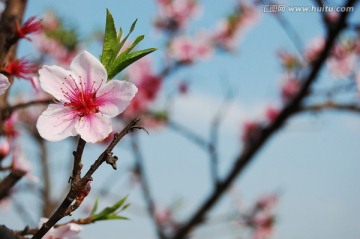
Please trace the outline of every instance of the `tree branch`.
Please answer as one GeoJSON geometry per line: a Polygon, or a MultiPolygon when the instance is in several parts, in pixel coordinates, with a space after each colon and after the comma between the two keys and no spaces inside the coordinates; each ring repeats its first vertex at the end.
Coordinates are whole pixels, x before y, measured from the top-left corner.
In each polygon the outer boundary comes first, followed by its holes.
{"type": "MultiPolygon", "coordinates": [[[[0,67],[3,67],[9,59],[11,59],[15,57],[17,45],[16,44],[18,40],[16,36],[16,22],[21,23],[26,8],[27,0],[6,0],[6,6],[4,10],[1,15],[0,28],[0,67]]],[[[2,110],[8,106],[7,98],[9,93],[9,88],[4,94],[0,96],[0,112],[2,113],[2,110]]],[[[0,114],[0,125],[3,125],[4,115],[0,114]]],[[[9,81],[12,83],[14,77],[9,77],[9,81]]],[[[3,133],[0,129],[0,134],[3,133]]]]}
{"type": "MultiPolygon", "coordinates": [[[[329,30],[327,36],[327,40],[324,49],[321,53],[318,58],[313,64],[309,72],[306,77],[303,77],[303,83],[299,92],[287,104],[274,122],[262,130],[258,139],[244,149],[243,153],[239,155],[230,171],[224,179],[214,191],[210,195],[183,226],[175,233],[172,239],[181,239],[186,238],[187,234],[196,226],[204,220],[207,213],[217,202],[221,197],[227,188],[231,185],[234,180],[244,169],[251,161],[253,157],[276,131],[281,128],[281,127],[289,117],[297,111],[304,98],[305,98],[312,84],[316,79],[334,44],[339,34],[346,26],[346,22],[349,12],[343,12],[341,15],[335,27],[329,30]]],[[[349,7],[355,5],[356,0],[348,0],[345,6],[349,7]]]]}
{"type": "MultiPolygon", "coordinates": [[[[144,129],[137,125],[140,119],[134,119],[120,132],[115,134],[113,139],[111,143],[91,166],[87,172],[80,180],[72,180],[70,189],[67,195],[63,201],[46,223],[44,223],[34,236],[33,235],[32,239],[41,239],[59,220],[68,215],[73,211],[71,209],[77,208],[81,203],[81,201],[76,200],[76,202],[72,205],[74,201],[82,192],[85,188],[88,182],[92,180],[92,176],[95,171],[105,162],[107,158],[111,153],[114,148],[120,141],[124,136],[133,131],[137,129],[144,129]]],[[[83,145],[84,144],[80,139],[77,149],[76,154],[82,155],[83,145]]],[[[75,175],[75,179],[77,178],[78,169],[73,169],[73,175],[75,175]]],[[[76,162],[78,156],[74,156],[76,162]]],[[[78,165],[74,165],[74,167],[78,167],[78,165]]]]}
{"type": "Polygon", "coordinates": [[[81,172],[82,166],[83,166],[81,162],[82,156],[86,143],[81,137],[79,137],[78,146],[77,145],[77,150],[73,152],[74,157],[73,170],[71,180],[78,181],[81,179],[81,172]]]}
{"type": "Polygon", "coordinates": [[[31,106],[38,105],[46,105],[54,102],[54,99],[45,99],[41,100],[35,100],[23,103],[21,103],[11,106],[9,106],[3,109],[3,115],[11,115],[14,111],[26,108],[31,106]]]}
{"type": "Polygon", "coordinates": [[[14,185],[27,173],[21,170],[12,170],[0,183],[0,200],[8,196],[9,192],[14,185]]]}

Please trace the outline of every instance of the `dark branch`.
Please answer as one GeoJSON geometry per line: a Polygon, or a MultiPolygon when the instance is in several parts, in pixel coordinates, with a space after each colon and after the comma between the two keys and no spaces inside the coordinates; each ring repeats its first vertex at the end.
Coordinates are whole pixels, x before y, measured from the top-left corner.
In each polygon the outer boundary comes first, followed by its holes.
{"type": "Polygon", "coordinates": [[[73,152],[74,158],[73,171],[72,176],[72,180],[77,181],[79,181],[81,178],[81,174],[82,164],[81,162],[82,156],[86,143],[81,137],[79,137],[78,146],[77,145],[77,150],[73,152]]]}
{"type": "Polygon", "coordinates": [[[0,200],[8,196],[10,191],[13,187],[13,186],[27,173],[21,170],[12,170],[0,183],[0,200]]]}

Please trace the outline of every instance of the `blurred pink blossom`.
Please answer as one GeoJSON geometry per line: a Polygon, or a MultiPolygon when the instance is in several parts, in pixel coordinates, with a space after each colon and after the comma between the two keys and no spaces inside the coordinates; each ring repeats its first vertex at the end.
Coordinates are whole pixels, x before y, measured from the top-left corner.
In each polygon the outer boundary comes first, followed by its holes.
{"type": "Polygon", "coordinates": [[[213,42],[222,49],[229,51],[234,51],[236,43],[239,39],[244,33],[244,32],[248,27],[252,26],[257,22],[259,14],[258,13],[255,6],[244,1],[239,1],[234,13],[219,21],[216,26],[212,38],[213,42]]]}
{"type": "MultiPolygon", "coordinates": [[[[43,238],[44,239],[80,239],[79,234],[83,229],[80,225],[73,223],[68,223],[68,224],[55,228],[54,227],[52,228],[47,232],[43,238]]],[[[39,228],[49,219],[45,218],[41,218],[41,219],[38,226],[39,228]]]]}
{"type": "Polygon", "coordinates": [[[170,209],[166,208],[159,208],[161,209],[157,209],[155,213],[156,220],[162,225],[164,225],[168,223],[172,220],[171,217],[172,219],[172,214],[170,209]]]}
{"type": "Polygon", "coordinates": [[[178,36],[172,40],[169,46],[169,56],[173,59],[179,62],[188,64],[193,62],[197,60],[202,60],[207,58],[211,55],[212,51],[212,46],[210,41],[203,35],[199,35],[194,38],[187,36],[178,36]]]}
{"type": "Polygon", "coordinates": [[[305,57],[307,61],[311,63],[312,62],[316,60],[324,48],[325,44],[325,41],[323,37],[316,37],[315,39],[311,40],[308,46],[305,51],[305,57]]]}
{"type": "Polygon", "coordinates": [[[265,109],[265,115],[267,122],[271,123],[275,121],[279,114],[279,109],[274,106],[271,105],[269,106],[265,109]]]}
{"type": "Polygon", "coordinates": [[[339,18],[339,13],[334,11],[329,11],[331,12],[326,12],[325,14],[325,18],[328,23],[333,24],[337,22],[339,18]]]}
{"type": "Polygon", "coordinates": [[[187,82],[183,81],[181,81],[178,86],[179,93],[182,94],[187,94],[189,90],[189,84],[187,82]]]}
{"type": "Polygon", "coordinates": [[[23,153],[18,149],[20,147],[15,147],[14,154],[13,152],[12,165],[12,169],[14,170],[18,170],[22,171],[26,173],[29,173],[32,169],[30,162],[27,160],[26,159],[23,153]]]}
{"type": "Polygon", "coordinates": [[[0,73],[0,95],[4,94],[9,87],[10,86],[10,82],[9,82],[7,77],[4,75],[0,73]]]}
{"type": "Polygon", "coordinates": [[[267,239],[271,238],[271,237],[273,233],[273,229],[272,228],[264,227],[266,228],[262,227],[259,227],[261,228],[256,228],[253,234],[252,239],[267,239]]]}
{"type": "Polygon", "coordinates": [[[51,31],[56,30],[59,26],[60,25],[59,20],[55,14],[51,11],[47,11],[44,15],[43,17],[42,26],[46,31],[51,31]]]}
{"type": "Polygon", "coordinates": [[[9,143],[6,139],[4,140],[0,143],[0,162],[9,154],[10,150],[10,145],[9,143]]]}
{"type": "Polygon", "coordinates": [[[151,103],[155,100],[162,85],[162,79],[154,74],[152,68],[152,64],[149,58],[143,58],[132,65],[127,72],[127,76],[129,81],[134,83],[138,88],[138,92],[134,98],[130,103],[129,107],[125,110],[124,115],[129,118],[138,115],[147,111],[151,103]]]}
{"type": "Polygon", "coordinates": [[[57,40],[50,38],[44,33],[40,33],[33,36],[33,41],[36,47],[41,54],[44,54],[49,56],[54,59],[56,63],[61,65],[63,66],[67,66],[70,64],[74,57],[80,53],[80,50],[74,49],[76,50],[70,50],[68,49],[59,42],[57,40]]]}
{"type": "Polygon", "coordinates": [[[260,210],[265,210],[269,209],[273,207],[277,204],[278,200],[278,195],[274,193],[269,194],[265,195],[258,199],[258,201],[256,203],[256,208],[258,208],[260,210]]]}
{"type": "Polygon", "coordinates": [[[328,66],[331,73],[337,78],[344,78],[350,75],[355,67],[356,59],[357,61],[357,57],[356,55],[352,53],[348,53],[348,54],[337,57],[330,57],[328,60],[328,66]]]}
{"type": "Polygon", "coordinates": [[[18,119],[18,117],[17,113],[13,113],[12,115],[5,120],[3,126],[3,130],[5,134],[5,135],[10,141],[14,139],[19,134],[15,126],[18,119]]]}
{"type": "Polygon", "coordinates": [[[300,86],[298,80],[291,74],[286,74],[283,79],[282,81],[281,88],[281,96],[284,101],[288,101],[290,99],[300,90],[300,86]]]}
{"type": "Polygon", "coordinates": [[[261,125],[258,124],[260,123],[253,121],[245,121],[242,128],[242,139],[244,143],[251,143],[252,141],[257,139],[259,135],[258,136],[260,129],[261,131],[261,125]]]}
{"type": "Polygon", "coordinates": [[[200,11],[200,7],[196,0],[157,0],[158,8],[158,14],[156,17],[155,22],[156,28],[167,31],[172,32],[182,29],[191,18],[197,15],[200,11]]]}

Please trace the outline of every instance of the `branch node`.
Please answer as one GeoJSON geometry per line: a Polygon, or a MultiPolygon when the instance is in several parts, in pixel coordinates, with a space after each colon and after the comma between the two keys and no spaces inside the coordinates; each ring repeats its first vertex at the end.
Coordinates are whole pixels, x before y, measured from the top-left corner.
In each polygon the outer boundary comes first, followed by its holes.
{"type": "Polygon", "coordinates": [[[113,155],[113,153],[111,152],[109,153],[107,153],[106,159],[106,163],[111,165],[114,170],[118,170],[117,169],[116,161],[118,160],[118,157],[113,155]]]}
{"type": "Polygon", "coordinates": [[[149,133],[144,127],[140,126],[133,126],[128,129],[129,134],[130,132],[134,132],[134,130],[141,130],[145,131],[149,136],[149,133]]]}

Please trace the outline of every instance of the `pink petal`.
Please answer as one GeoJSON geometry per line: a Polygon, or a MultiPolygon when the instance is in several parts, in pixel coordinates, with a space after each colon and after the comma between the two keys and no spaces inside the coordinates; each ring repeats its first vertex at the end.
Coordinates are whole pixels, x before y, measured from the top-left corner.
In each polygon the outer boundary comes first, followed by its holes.
{"type": "Polygon", "coordinates": [[[57,228],[56,228],[53,233],[52,233],[55,238],[77,238],[78,234],[82,231],[82,227],[80,225],[73,223],[69,223],[65,225],[57,228]]]}
{"type": "Polygon", "coordinates": [[[32,76],[30,79],[31,83],[33,87],[36,91],[37,92],[39,92],[39,81],[37,77],[36,76],[32,76]]]}
{"type": "Polygon", "coordinates": [[[71,71],[72,71],[81,78],[81,81],[86,84],[86,90],[88,93],[93,85],[95,87],[93,88],[98,88],[101,84],[107,81],[107,73],[105,68],[98,59],[86,51],[84,51],[76,56],[73,60],[70,66],[71,71]]]}
{"type": "Polygon", "coordinates": [[[102,113],[96,113],[98,114],[94,114],[82,117],[76,124],[75,126],[76,130],[80,135],[82,139],[83,139],[87,142],[95,143],[101,141],[107,137],[112,131],[112,128],[110,118],[101,114],[102,113]]]}
{"type": "Polygon", "coordinates": [[[119,114],[123,112],[129,104],[135,95],[138,90],[134,84],[124,81],[115,80],[111,80],[98,90],[97,95],[97,101],[99,105],[99,111],[104,114],[110,117],[114,117],[119,114]]]}
{"type": "Polygon", "coordinates": [[[9,82],[7,77],[5,75],[1,74],[0,75],[0,95],[4,94],[6,90],[7,90],[10,85],[10,82],[9,82]]]}
{"type": "Polygon", "coordinates": [[[77,135],[74,127],[76,122],[79,118],[74,112],[60,104],[50,104],[46,110],[41,114],[38,120],[36,125],[40,135],[44,138],[50,141],[58,141],[70,136],[74,136],[77,135]]]}
{"type": "Polygon", "coordinates": [[[63,101],[67,101],[67,99],[64,95],[64,90],[68,91],[68,89],[72,89],[76,88],[75,85],[78,80],[76,76],[70,71],[69,71],[57,66],[48,66],[44,65],[39,71],[39,76],[40,84],[43,90],[52,95],[57,99],[63,101]]]}

